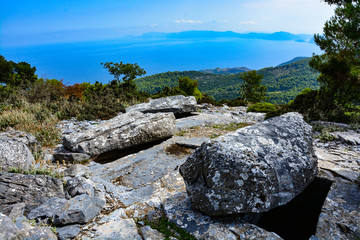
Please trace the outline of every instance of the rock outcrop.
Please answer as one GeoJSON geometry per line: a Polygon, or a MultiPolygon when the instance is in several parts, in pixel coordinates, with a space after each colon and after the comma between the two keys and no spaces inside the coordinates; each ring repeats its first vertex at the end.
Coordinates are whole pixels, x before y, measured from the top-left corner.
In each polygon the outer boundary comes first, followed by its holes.
{"type": "Polygon", "coordinates": [[[27,218],[17,220],[15,223],[8,217],[0,212],[0,239],[12,240],[29,239],[39,239],[58,240],[57,236],[51,231],[50,227],[33,226],[25,219],[27,218]]]}
{"type": "Polygon", "coordinates": [[[0,212],[6,207],[10,206],[16,203],[25,203],[25,208],[24,215],[27,215],[30,211],[43,203],[49,199],[53,197],[57,197],[64,198],[65,196],[63,188],[63,184],[61,180],[45,175],[27,175],[11,173],[0,173],[0,212]]]}
{"type": "Polygon", "coordinates": [[[6,171],[10,168],[29,169],[35,162],[35,160],[30,150],[27,145],[21,142],[5,137],[0,137],[0,170],[6,171]]]}
{"type": "Polygon", "coordinates": [[[64,136],[64,146],[72,151],[92,155],[97,155],[116,150],[120,150],[158,140],[170,137],[175,133],[175,116],[171,113],[144,114],[139,112],[129,112],[131,113],[126,113],[104,122],[93,128],[82,132],[75,132],[68,135],[64,136]]]}
{"type": "Polygon", "coordinates": [[[36,138],[32,134],[20,131],[16,131],[12,129],[8,131],[0,133],[0,139],[2,138],[6,138],[11,139],[15,141],[23,143],[27,146],[28,146],[31,151],[34,152],[40,145],[36,138]]]}
{"type": "Polygon", "coordinates": [[[148,113],[168,112],[172,112],[176,115],[186,114],[197,111],[197,102],[194,96],[187,97],[180,95],[176,96],[172,96],[163,98],[156,99],[152,99],[147,103],[143,103],[139,104],[126,108],[126,112],[139,111],[137,112],[148,113]]]}
{"type": "Polygon", "coordinates": [[[180,172],[186,183],[188,194],[195,208],[211,216],[218,216],[243,213],[259,213],[286,204],[302,191],[315,177],[317,173],[317,162],[312,145],[312,127],[305,122],[300,114],[294,113],[288,113],[279,117],[273,118],[258,124],[240,129],[235,132],[217,138],[205,143],[192,154],[180,168],[180,172]]]}

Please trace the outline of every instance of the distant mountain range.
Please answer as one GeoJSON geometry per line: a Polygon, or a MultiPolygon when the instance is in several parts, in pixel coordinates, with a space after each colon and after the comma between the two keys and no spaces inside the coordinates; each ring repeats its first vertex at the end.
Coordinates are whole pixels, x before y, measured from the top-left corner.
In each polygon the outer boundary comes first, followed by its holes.
{"type": "MultiPolygon", "coordinates": [[[[162,90],[165,86],[172,87],[177,86],[179,77],[188,77],[197,80],[199,90],[212,96],[217,100],[226,99],[233,99],[237,98],[243,81],[239,77],[238,73],[251,70],[245,67],[238,68],[226,68],[222,69],[218,68],[199,71],[180,71],[160,73],[136,79],[135,81],[139,89],[152,94],[162,90]]],[[[256,72],[264,76],[262,84],[268,87],[268,95],[271,102],[279,104],[285,104],[292,100],[305,88],[317,89],[320,86],[316,80],[319,74],[310,69],[309,62],[311,58],[297,57],[276,67],[263,68],[256,72]]]]}
{"type": "Polygon", "coordinates": [[[236,38],[253,39],[257,39],[277,41],[289,41],[306,42],[313,43],[313,35],[307,34],[297,34],[297,35],[287,32],[282,31],[273,33],[257,33],[253,32],[247,33],[238,33],[231,31],[219,32],[221,31],[184,31],[182,32],[170,33],[154,32],[146,33],[138,37],[141,38],[155,38],[178,39],[190,39],[209,38],[213,39],[218,38],[236,38]]]}

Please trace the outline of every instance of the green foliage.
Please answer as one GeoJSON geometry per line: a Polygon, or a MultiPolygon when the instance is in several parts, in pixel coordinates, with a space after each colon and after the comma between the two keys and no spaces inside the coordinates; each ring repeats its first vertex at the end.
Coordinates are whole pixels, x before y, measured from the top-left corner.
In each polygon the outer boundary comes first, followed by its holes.
{"type": "Polygon", "coordinates": [[[277,109],[275,105],[270,103],[264,102],[261,102],[254,104],[250,106],[247,108],[247,112],[263,112],[261,113],[275,112],[277,109]]]}
{"type": "MultiPolygon", "coordinates": [[[[153,94],[159,92],[167,86],[170,88],[178,85],[177,82],[180,77],[187,77],[198,81],[198,88],[201,93],[212,97],[218,101],[235,99],[239,97],[239,91],[243,82],[243,80],[239,78],[238,74],[223,75],[219,74],[203,73],[195,71],[186,71],[182,72],[166,72],[136,79],[135,82],[140,90],[153,94]]],[[[319,74],[310,69],[309,64],[310,58],[306,58],[283,66],[266,68],[257,71],[257,73],[263,75],[264,77],[261,84],[268,88],[268,95],[270,103],[279,104],[285,104],[292,100],[305,88],[317,89],[320,85],[316,80],[319,74]]],[[[239,101],[238,101],[237,105],[245,105],[239,101]]]]}
{"type": "Polygon", "coordinates": [[[202,94],[197,88],[198,84],[196,80],[193,80],[187,77],[180,77],[178,81],[178,86],[175,86],[171,88],[167,86],[163,88],[163,90],[157,93],[152,96],[153,98],[157,98],[171,96],[179,95],[190,96],[194,96],[199,102],[202,98],[202,94]]]}
{"type": "MultiPolygon", "coordinates": [[[[159,218],[161,219],[150,221],[146,219],[143,220],[145,224],[151,226],[151,228],[155,229],[160,232],[164,234],[164,239],[167,240],[171,239],[192,240],[196,240],[196,238],[187,232],[183,229],[177,226],[176,224],[169,221],[164,217],[159,218]]],[[[139,225],[139,221],[137,221],[138,226],[139,225]]]]}
{"type": "Polygon", "coordinates": [[[244,80],[239,93],[240,95],[240,99],[244,99],[247,102],[251,103],[255,103],[260,102],[266,99],[266,97],[267,87],[260,84],[262,80],[263,76],[259,74],[255,71],[249,71],[240,74],[240,78],[244,80]]]}
{"type": "Polygon", "coordinates": [[[318,34],[314,36],[314,41],[325,53],[319,56],[314,56],[310,63],[310,66],[321,73],[318,79],[320,86],[321,101],[324,102],[320,105],[323,111],[331,111],[348,103],[360,104],[360,50],[359,46],[360,34],[359,30],[360,18],[358,17],[360,13],[360,5],[359,1],[324,0],[330,4],[336,4],[335,15],[326,22],[323,31],[323,35],[318,34]]]}
{"type": "Polygon", "coordinates": [[[19,87],[26,88],[28,87],[37,80],[37,76],[35,74],[36,68],[25,62],[22,62],[16,63],[12,61],[7,61],[4,57],[0,55],[0,84],[4,84],[10,87],[19,87]]]}
{"type": "Polygon", "coordinates": [[[123,85],[127,88],[136,87],[133,82],[136,77],[139,76],[146,74],[146,71],[140,67],[137,63],[133,64],[120,62],[120,63],[107,62],[105,63],[101,63],[102,66],[109,71],[109,73],[113,75],[117,83],[120,84],[120,76],[123,76],[122,80],[125,85],[123,85]]]}

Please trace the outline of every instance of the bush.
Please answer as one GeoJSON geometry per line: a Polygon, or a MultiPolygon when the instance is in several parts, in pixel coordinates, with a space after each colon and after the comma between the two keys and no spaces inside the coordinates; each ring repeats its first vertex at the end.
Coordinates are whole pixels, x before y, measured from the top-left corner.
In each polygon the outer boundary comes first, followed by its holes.
{"type": "Polygon", "coordinates": [[[271,112],[275,112],[277,109],[275,105],[270,103],[265,102],[262,102],[254,104],[247,108],[247,112],[261,112],[266,113],[271,112]]]}

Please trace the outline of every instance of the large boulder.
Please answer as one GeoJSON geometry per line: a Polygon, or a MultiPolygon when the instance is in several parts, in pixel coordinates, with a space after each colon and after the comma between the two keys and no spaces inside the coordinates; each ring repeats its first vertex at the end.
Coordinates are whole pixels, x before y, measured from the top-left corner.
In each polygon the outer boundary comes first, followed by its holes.
{"type": "Polygon", "coordinates": [[[313,180],[317,173],[317,160],[312,147],[312,127],[305,122],[300,114],[294,113],[290,113],[273,118],[258,124],[240,129],[235,132],[222,136],[205,143],[192,154],[180,168],[180,172],[185,181],[188,194],[195,208],[211,216],[217,216],[244,213],[257,213],[264,212],[287,203],[300,193],[313,180]]]}
{"type": "Polygon", "coordinates": [[[29,147],[29,148],[32,152],[36,151],[39,147],[41,147],[40,143],[37,140],[32,134],[20,131],[16,131],[12,129],[10,130],[5,132],[1,132],[0,134],[0,138],[8,138],[14,140],[18,142],[24,143],[25,145],[29,147]]]}
{"type": "Polygon", "coordinates": [[[30,150],[27,145],[23,143],[10,138],[4,137],[0,137],[0,170],[6,171],[10,168],[18,168],[27,170],[28,169],[35,163],[35,160],[30,150]]]}
{"type": "Polygon", "coordinates": [[[30,211],[43,203],[49,199],[53,197],[57,197],[64,198],[65,196],[63,188],[63,184],[61,180],[45,175],[28,175],[9,173],[0,173],[0,211],[7,207],[19,202],[25,203],[25,209],[24,214],[27,215],[30,211]]]}
{"type": "Polygon", "coordinates": [[[131,113],[126,113],[104,122],[93,128],[80,132],[75,132],[67,135],[63,138],[64,142],[64,146],[72,151],[92,155],[96,155],[116,150],[120,150],[139,145],[170,137],[175,133],[175,116],[171,113],[144,114],[139,112],[129,112],[131,113]]]}
{"type": "Polygon", "coordinates": [[[197,110],[197,102],[194,96],[184,97],[186,96],[178,95],[177,96],[173,96],[162,98],[156,99],[152,99],[147,103],[143,103],[131,106],[126,108],[126,112],[138,111],[144,113],[149,113],[168,112],[172,112],[176,115],[180,115],[198,111],[197,110]]]}

